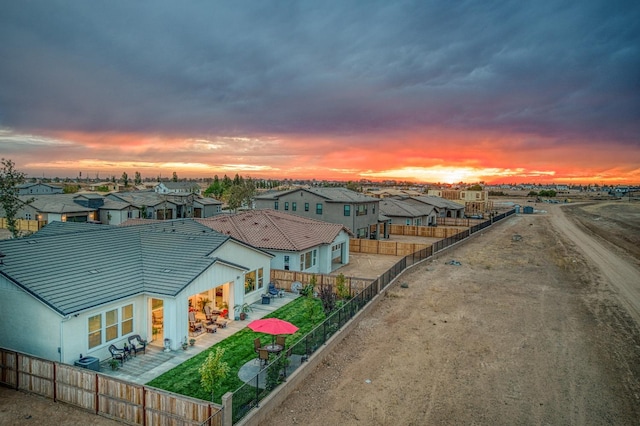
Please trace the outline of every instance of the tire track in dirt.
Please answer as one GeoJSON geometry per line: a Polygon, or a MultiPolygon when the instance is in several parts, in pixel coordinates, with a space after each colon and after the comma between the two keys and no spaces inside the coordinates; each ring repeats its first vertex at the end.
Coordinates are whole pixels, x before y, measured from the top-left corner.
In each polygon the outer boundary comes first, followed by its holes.
{"type": "Polygon", "coordinates": [[[640,324],[640,270],[630,262],[619,256],[613,251],[585,232],[572,221],[568,220],[561,207],[555,206],[550,206],[554,211],[550,217],[554,227],[576,244],[583,253],[602,273],[605,278],[617,292],[618,299],[626,308],[637,324],[640,324]]]}

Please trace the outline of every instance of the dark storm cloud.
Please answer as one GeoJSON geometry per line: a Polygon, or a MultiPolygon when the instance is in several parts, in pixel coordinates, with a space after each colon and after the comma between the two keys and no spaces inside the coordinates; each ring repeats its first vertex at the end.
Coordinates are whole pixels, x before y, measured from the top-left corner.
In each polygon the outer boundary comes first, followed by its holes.
{"type": "Polygon", "coordinates": [[[278,134],[362,134],[437,126],[448,128],[518,132],[638,144],[640,109],[639,3],[630,1],[446,2],[358,1],[134,2],[11,2],[0,7],[0,125],[14,129],[141,132],[235,135],[278,134]]]}

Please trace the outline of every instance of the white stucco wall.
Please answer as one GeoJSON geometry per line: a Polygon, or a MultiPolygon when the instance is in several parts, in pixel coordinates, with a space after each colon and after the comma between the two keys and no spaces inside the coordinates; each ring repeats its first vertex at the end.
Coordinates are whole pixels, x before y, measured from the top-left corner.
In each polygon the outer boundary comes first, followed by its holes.
{"type": "Polygon", "coordinates": [[[1,315],[0,328],[0,346],[51,360],[61,360],[57,349],[60,345],[60,324],[63,317],[0,275],[0,311],[1,315]]]}

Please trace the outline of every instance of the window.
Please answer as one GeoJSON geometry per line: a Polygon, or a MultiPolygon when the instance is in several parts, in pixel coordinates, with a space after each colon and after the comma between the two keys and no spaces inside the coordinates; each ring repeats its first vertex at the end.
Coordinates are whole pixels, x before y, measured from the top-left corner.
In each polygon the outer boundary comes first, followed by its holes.
{"type": "Polygon", "coordinates": [[[105,317],[106,321],[106,328],[105,341],[107,342],[116,339],[118,336],[118,309],[113,309],[115,310],[107,311],[105,317]]]}
{"type": "Polygon", "coordinates": [[[94,315],[88,318],[88,348],[91,349],[133,332],[133,304],[129,304],[119,308],[114,309],[98,314],[94,315]]]}
{"type": "Polygon", "coordinates": [[[292,202],[292,211],[296,211],[297,209],[297,204],[296,202],[292,202]]]}
{"type": "Polygon", "coordinates": [[[127,218],[131,219],[132,217],[133,219],[133,211],[129,210],[127,213],[127,218]]]}
{"type": "Polygon", "coordinates": [[[279,203],[280,202],[276,201],[274,203],[274,210],[278,210],[279,208],[279,203]]]}
{"type": "Polygon", "coordinates": [[[367,206],[363,204],[361,204],[357,206],[356,216],[360,216],[368,214],[367,213],[367,206]]]}
{"type": "Polygon", "coordinates": [[[290,268],[289,261],[290,263],[290,257],[289,255],[285,255],[284,258],[284,268],[285,270],[289,270],[290,268]]]}
{"type": "Polygon", "coordinates": [[[406,219],[406,225],[411,225],[411,220],[410,219],[406,219]]]}
{"type": "Polygon", "coordinates": [[[289,202],[285,202],[284,205],[284,210],[287,211],[289,210],[289,202]]]}
{"type": "Polygon", "coordinates": [[[313,265],[315,265],[316,259],[316,250],[312,250],[314,251],[309,251],[300,255],[300,271],[302,271],[306,269],[308,269],[313,265]]]}
{"type": "Polygon", "coordinates": [[[263,286],[263,268],[259,268],[257,271],[257,276],[258,288],[262,288],[263,286]]]}
{"type": "Polygon", "coordinates": [[[316,265],[317,255],[317,250],[314,249],[313,251],[312,258],[312,265],[314,266],[316,265]]]}
{"type": "Polygon", "coordinates": [[[102,315],[98,314],[89,318],[88,322],[89,326],[88,345],[89,349],[99,346],[102,342],[102,315]]]}
{"type": "Polygon", "coordinates": [[[344,205],[344,216],[350,216],[351,206],[349,205],[344,205]]]}
{"type": "Polygon", "coordinates": [[[306,212],[310,211],[309,210],[309,203],[305,203],[304,206],[305,213],[306,212]]]}
{"type": "Polygon", "coordinates": [[[316,206],[316,214],[321,215],[322,215],[322,212],[323,208],[322,203],[317,203],[316,206]]]}
{"type": "Polygon", "coordinates": [[[131,304],[122,308],[122,336],[133,332],[133,305],[131,304]]]}
{"type": "Polygon", "coordinates": [[[252,271],[245,274],[245,281],[244,286],[245,290],[245,294],[249,293],[255,290],[256,288],[256,271],[252,271]]]}
{"type": "Polygon", "coordinates": [[[31,220],[31,213],[26,213],[25,215],[25,219],[27,220],[31,220]]]}
{"type": "Polygon", "coordinates": [[[367,229],[368,228],[365,227],[357,229],[356,234],[357,238],[366,238],[367,236],[367,229]]]}

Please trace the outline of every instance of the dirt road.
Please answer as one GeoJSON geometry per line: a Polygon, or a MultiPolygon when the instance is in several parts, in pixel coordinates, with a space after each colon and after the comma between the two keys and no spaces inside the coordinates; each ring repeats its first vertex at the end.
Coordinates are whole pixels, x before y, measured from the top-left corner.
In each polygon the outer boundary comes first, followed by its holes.
{"type": "MultiPolygon", "coordinates": [[[[640,416],[640,329],[618,298],[627,296],[618,290],[616,282],[634,279],[633,264],[622,257],[613,258],[552,208],[548,214],[518,216],[492,228],[438,260],[419,265],[405,273],[375,310],[360,324],[292,396],[273,413],[267,425],[407,425],[478,424],[495,425],[538,424],[598,425],[605,424],[636,425],[640,416]],[[457,259],[462,266],[447,265],[449,259],[457,259]],[[607,273],[600,269],[600,263],[611,264],[607,273]],[[401,288],[397,283],[406,282],[409,288],[401,288]],[[610,270],[623,271],[619,278],[610,270]]],[[[624,226],[615,231],[621,234],[629,231],[624,226]]],[[[633,216],[640,224],[640,215],[633,216]]]]}
{"type": "Polygon", "coordinates": [[[550,206],[552,223],[555,228],[560,230],[574,243],[579,247],[589,261],[593,263],[600,271],[604,280],[606,280],[613,290],[619,292],[619,298],[635,321],[640,325],[640,270],[632,261],[627,254],[619,253],[608,241],[600,239],[592,232],[585,232],[584,228],[566,218],[562,206],[550,206]]]}

